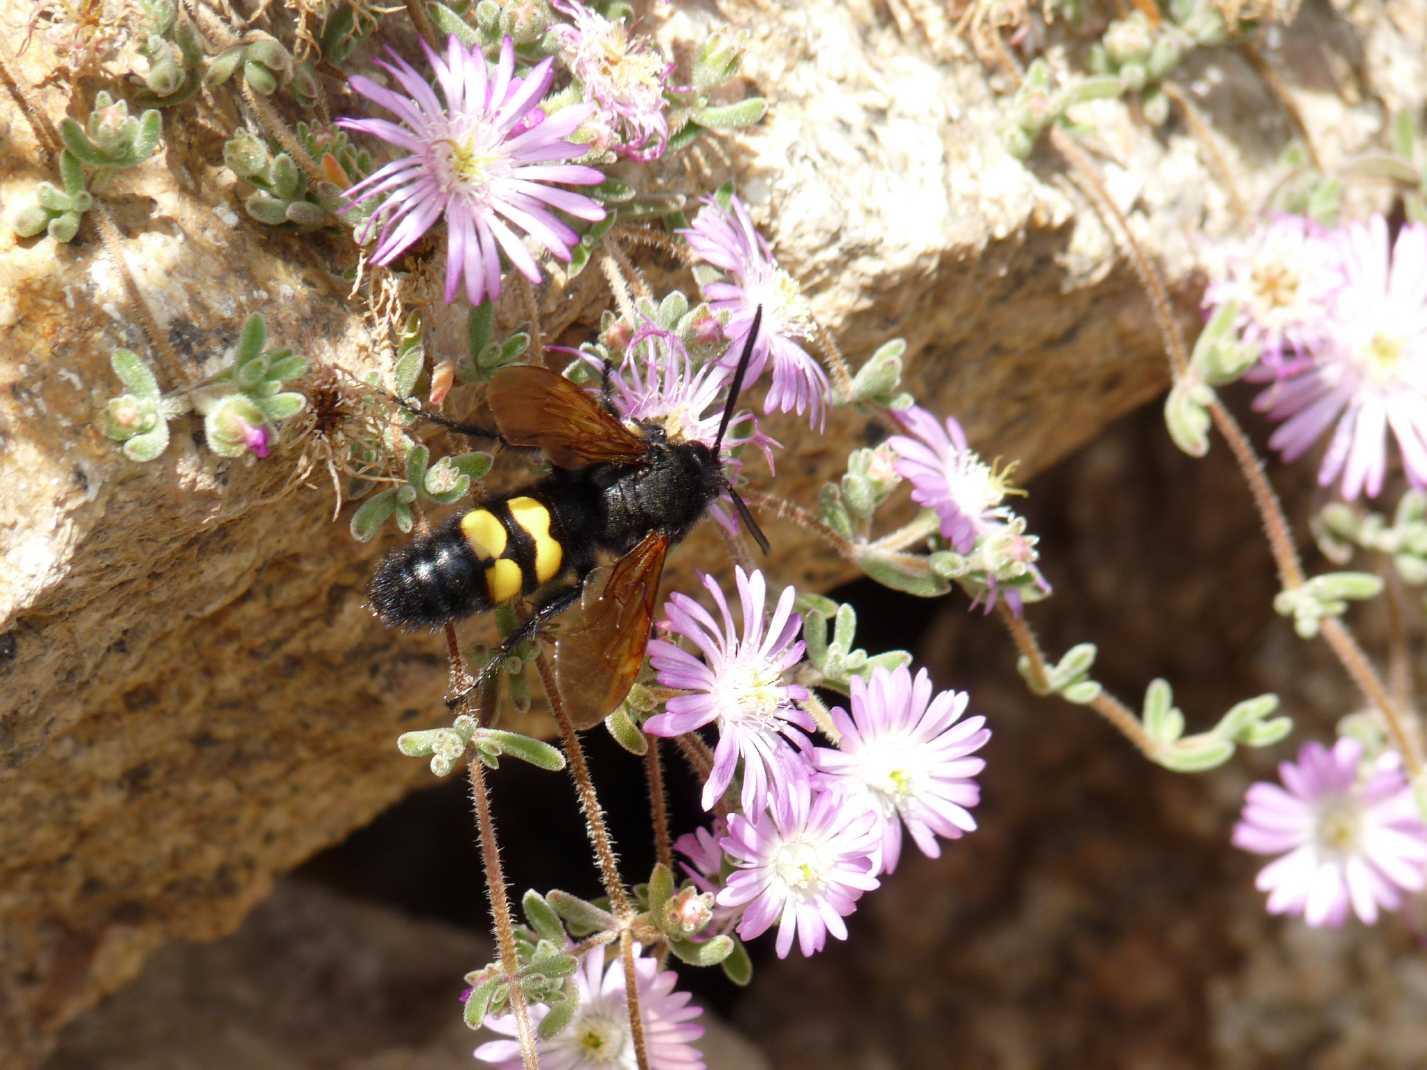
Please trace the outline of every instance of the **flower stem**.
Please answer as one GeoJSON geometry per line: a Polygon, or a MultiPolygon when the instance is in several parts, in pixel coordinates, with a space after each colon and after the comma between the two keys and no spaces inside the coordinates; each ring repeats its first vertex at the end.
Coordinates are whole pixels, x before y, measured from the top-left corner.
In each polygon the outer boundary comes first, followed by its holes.
{"type": "Polygon", "coordinates": [[[174,388],[185,382],[187,376],[181,361],[169,340],[168,334],[160,329],[151,309],[131,272],[124,254],[120,232],[105,204],[96,199],[86,218],[92,218],[105,253],[113,263],[123,285],[127,300],[128,309],[138,320],[147,339],[159,357],[165,373],[174,388]]]}
{"type": "Polygon", "coordinates": [[[1313,169],[1321,173],[1325,171],[1324,165],[1301,111],[1277,73],[1258,48],[1251,43],[1245,42],[1238,45],[1238,50],[1283,109],[1295,131],[1303,143],[1313,169]]]}
{"type": "Polygon", "coordinates": [[[648,283],[617,241],[607,235],[601,245],[619,267],[623,275],[630,283],[636,296],[640,298],[653,300],[653,292],[648,283]]]}
{"type": "Polygon", "coordinates": [[[568,714],[544,649],[537,654],[535,662],[561,733],[566,756],[606,892],[609,897],[613,914],[624,924],[632,914],[629,898],[620,878],[614,850],[581,743],[568,714]]]}
{"type": "Polygon", "coordinates": [[[1414,673],[1405,622],[1405,602],[1402,581],[1389,559],[1383,569],[1389,630],[1389,654],[1387,675],[1389,690],[1399,704],[1410,711],[1413,707],[1415,691],[1414,673]]]}
{"type": "Polygon", "coordinates": [[[917,517],[903,527],[880,538],[870,544],[868,548],[875,552],[895,552],[924,541],[939,530],[940,518],[930,510],[922,510],[917,517]]]}
{"type": "Polygon", "coordinates": [[[1199,109],[1178,84],[1166,78],[1160,83],[1162,91],[1180,110],[1185,120],[1186,125],[1204,153],[1208,165],[1227,193],[1236,221],[1242,223],[1250,217],[1250,209],[1240,191],[1229,166],[1215,139],[1215,134],[1199,109]]]}
{"type": "Polygon", "coordinates": [[[545,350],[538,306],[533,285],[524,276],[517,273],[522,300],[530,325],[530,363],[544,366],[545,350]]]}
{"type": "MultiPolygon", "coordinates": [[[[1003,600],[997,602],[997,612],[1020,653],[1026,657],[1029,666],[1028,673],[1034,691],[1044,692],[1049,690],[1049,674],[1046,661],[1032,630],[1022,617],[1017,616],[1003,600]]],[[[1119,700],[1102,688],[1101,692],[1089,705],[1124,736],[1151,761],[1155,761],[1155,747],[1137,716],[1119,700]]]]}
{"type": "Polygon", "coordinates": [[[645,736],[648,744],[644,759],[650,801],[651,821],[654,827],[656,856],[658,862],[672,870],[673,864],[667,800],[660,753],[660,737],[645,736]]]}
{"type": "Polygon", "coordinates": [[[1424,771],[1423,759],[1416,740],[1396,702],[1389,694],[1387,689],[1347,627],[1338,618],[1328,618],[1321,622],[1321,633],[1367,700],[1381,712],[1395,746],[1402,758],[1410,780],[1416,787],[1424,771]]]}
{"type": "Polygon", "coordinates": [[[519,984],[514,929],[489,801],[483,766],[479,759],[472,759],[468,767],[479,834],[479,840],[493,922],[502,969],[509,983],[510,1004],[516,1020],[524,1070],[538,1070],[539,1063],[534,1034],[523,990],[519,984]]]}
{"type": "Polygon", "coordinates": [[[639,1000],[638,979],[633,949],[633,934],[627,926],[620,930],[620,947],[626,991],[628,1017],[638,1070],[649,1070],[649,1061],[642,1013],[639,1000]]]}
{"type": "Polygon", "coordinates": [[[812,513],[800,506],[779,496],[742,488],[739,492],[750,507],[769,510],[777,519],[788,520],[819,536],[837,550],[840,556],[850,561],[856,558],[854,545],[812,513]]]}
{"type": "Polygon", "coordinates": [[[606,252],[600,259],[600,267],[608,282],[613,297],[623,319],[633,328],[638,328],[639,318],[631,299],[627,282],[614,258],[606,252]]]}
{"type": "Polygon", "coordinates": [[[440,42],[434,26],[425,9],[424,0],[405,0],[406,9],[416,29],[432,48],[439,50],[440,42]]]}
{"type": "Polygon", "coordinates": [[[274,137],[314,184],[327,180],[318,165],[277,112],[262,96],[254,91],[240,75],[239,82],[240,92],[244,99],[257,115],[264,128],[274,137]]]}

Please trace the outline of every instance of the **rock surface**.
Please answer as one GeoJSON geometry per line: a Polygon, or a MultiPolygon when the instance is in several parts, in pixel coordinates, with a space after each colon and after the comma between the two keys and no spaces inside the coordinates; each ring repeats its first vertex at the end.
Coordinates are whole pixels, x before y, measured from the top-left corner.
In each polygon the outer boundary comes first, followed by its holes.
{"type": "MultiPolygon", "coordinates": [[[[446,675],[440,641],[385,633],[361,604],[373,556],[391,543],[360,548],[330,516],[330,495],[305,491],[266,502],[290,476],[295,450],[255,466],[222,461],[196,444],[181,421],[166,456],[144,467],[127,462],[96,427],[105,399],[118,392],[107,358],[121,344],[152,356],[113,259],[101,249],[91,220],[70,246],[0,234],[0,695],[0,1049],[31,1062],[63,1023],[135,975],[147,955],[171,939],[210,939],[232,930],[278,875],[375,815],[427,776],[391,749],[397,731],[437,722],[446,675]]],[[[736,174],[780,255],[854,365],[890,334],[908,337],[910,378],[926,405],[961,416],[974,442],[1040,470],[1164,387],[1165,368],[1145,302],[1104,228],[1048,157],[1022,168],[999,148],[998,82],[938,25],[887,21],[879,4],[819,2],[783,8],[733,0],[727,16],[756,28],[745,74],[775,105],[761,128],[703,150],[710,184],[736,174]]],[[[245,220],[219,159],[232,108],[206,100],[166,117],[165,149],[102,196],[121,232],[117,250],[180,364],[159,369],[169,387],[214,370],[248,314],[263,312],[272,338],[320,361],[388,369],[391,348],[333,273],[352,264],[338,235],[283,236],[245,220]]],[[[1380,127],[1380,101],[1420,106],[1424,77],[1418,0],[1352,17],[1315,13],[1285,35],[1281,73],[1335,161],[1380,127]]],[[[1118,104],[1093,108],[1111,188],[1193,321],[1197,234],[1227,226],[1225,196],[1182,126],[1156,134],[1118,104]]],[[[1221,49],[1197,62],[1193,84],[1237,181],[1252,201],[1267,191],[1290,130],[1242,59],[1221,49]]],[[[12,4],[0,11],[0,55],[34,111],[57,123],[71,103],[46,21],[19,57],[30,9],[12,4]]],[[[857,415],[839,413],[823,439],[782,421],[770,429],[789,446],[775,488],[805,503],[869,429],[857,415]]],[[[0,97],[0,199],[6,216],[54,171],[9,93],[0,97]]],[[[848,576],[795,528],[771,523],[778,577],[821,588],[848,576]]],[[[705,530],[676,556],[675,581],[727,560],[717,537],[705,530]]],[[[710,15],[692,9],[650,12],[669,41],[697,40],[710,15]]],[[[550,292],[542,299],[552,327],[591,312],[550,292]]],[[[1059,63],[1080,46],[1052,43],[1059,63]]]]}

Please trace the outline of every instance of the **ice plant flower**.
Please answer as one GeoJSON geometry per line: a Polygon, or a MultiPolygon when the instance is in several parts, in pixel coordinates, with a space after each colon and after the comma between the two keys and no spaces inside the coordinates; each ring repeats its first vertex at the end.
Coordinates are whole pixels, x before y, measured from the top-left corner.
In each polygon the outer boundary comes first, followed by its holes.
{"type": "Polygon", "coordinates": [[[1288,462],[1304,454],[1332,424],[1337,423],[1319,468],[1319,483],[1325,486],[1341,479],[1341,495],[1349,501],[1364,493],[1373,498],[1381,491],[1387,470],[1389,430],[1398,445],[1408,478],[1415,487],[1427,486],[1427,224],[1404,225],[1390,251],[1386,220],[1377,215],[1366,223],[1351,224],[1336,236],[1345,281],[1335,297],[1327,336],[1316,346],[1311,364],[1285,381],[1275,382],[1254,401],[1272,419],[1283,421],[1269,440],[1288,462]]]}
{"type": "MultiPolygon", "coordinates": [[[[539,1064],[548,1070],[635,1070],[637,1063],[629,1020],[624,969],[617,954],[606,964],[605,947],[591,948],[572,977],[579,1006],[570,1024],[551,1038],[537,1040],[539,1064]]],[[[637,943],[634,974],[650,1070],[701,1070],[705,1064],[694,1044],[704,1029],[692,1021],[702,1013],[688,994],[674,990],[678,978],[673,971],[660,971],[654,959],[640,955],[637,943]]],[[[482,1044],[474,1053],[478,1060],[508,1070],[519,1070],[523,1066],[518,1039],[503,1039],[482,1044]]],[[[485,1026],[506,1038],[519,1037],[513,1013],[488,1019],[485,1026]]],[[[531,1022],[537,1025],[548,1012],[548,1007],[531,1007],[531,1022]]]]}
{"type": "Polygon", "coordinates": [[[941,533],[958,553],[970,554],[980,536],[1005,525],[1015,516],[1004,500],[1016,490],[1009,482],[1010,469],[996,470],[971,449],[958,422],[949,416],[943,425],[928,411],[915,406],[895,414],[910,436],[893,436],[887,441],[896,454],[893,464],[896,472],[911,483],[913,500],[938,514],[941,533]]]}
{"type": "MultiPolygon", "coordinates": [[[[612,404],[625,419],[652,422],[661,426],[671,441],[699,441],[712,446],[717,438],[729,377],[725,367],[714,362],[696,368],[681,338],[675,333],[646,320],[634,333],[628,345],[626,359],[611,377],[612,404]]],[[[780,444],[760,430],[755,415],[742,409],[734,414],[725,433],[722,450],[729,473],[735,475],[742,465],[731,453],[744,444],[761,450],[771,475],[774,469],[772,449],[780,444]]]]}
{"type": "Polygon", "coordinates": [[[509,36],[503,41],[499,59],[491,69],[478,46],[467,49],[452,35],[444,58],[422,43],[446,102],[400,57],[378,62],[405,92],[388,89],[363,76],[352,76],[350,86],[400,120],[342,118],[337,124],[382,139],[407,152],[346,191],[353,206],[381,197],[372,222],[381,226],[371,261],[389,264],[444,216],[448,233],[444,300],[452,301],[464,276],[466,298],[473,304],[499,296],[501,279],[500,251],[532,283],[540,280],[539,266],[518,232],[523,232],[561,261],[568,261],[579,236],[553,213],[556,209],[590,222],[602,219],[605,211],[595,200],[554,185],[595,185],[605,177],[595,168],[562,162],[581,156],[588,150],[566,139],[589,115],[595,106],[584,102],[547,116],[538,106],[553,80],[553,58],[547,58],[522,77],[514,77],[514,46],[509,36]]]}
{"type": "MultiPolygon", "coordinates": [[[[716,897],[724,885],[723,869],[725,861],[721,841],[727,834],[727,825],[723,817],[716,817],[710,827],[700,827],[693,832],[683,834],[674,841],[674,850],[681,856],[680,867],[700,892],[716,897]]],[[[742,909],[718,905],[715,900],[712,919],[696,938],[702,940],[732,930],[741,916],[742,909]]]]}
{"type": "Polygon", "coordinates": [[[680,231],[698,257],[725,273],[726,278],[703,285],[702,292],[714,310],[729,316],[723,328],[731,344],[724,362],[731,370],[740,355],[758,307],[763,309],[762,325],[747,375],[750,383],[756,380],[771,363],[772,373],[763,411],[808,413],[812,426],[822,430],[830,382],[820,364],[798,342],[812,338],[815,325],[796,281],[777,264],[766,241],[755,230],[747,209],[735,195],[725,210],[716,199],[708,198],[688,229],[680,231]]]}
{"type": "Polygon", "coordinates": [[[742,622],[741,637],[722,589],[713,577],[705,574],[701,580],[715,601],[720,619],[716,621],[698,601],[679,592],[671,595],[664,608],[668,632],[688,639],[701,653],[702,659],[666,639],[651,640],[647,651],[660,684],[686,692],[668,699],[665,710],[644,722],[645,731],[657,736],[678,736],[716,722],[719,734],[712,772],[701,793],[704,810],[711,810],[728,787],[742,759],[741,803],[746,813],[762,812],[769,798],[807,775],[801,753],[816,722],[796,704],[808,697],[805,687],[785,682],[786,673],[801,659],[805,644],[796,638],[802,618],[792,611],[796,591],[790,586],[784,589],[769,620],[765,623],[766,581],[758,569],[747,575],[740,566],[735,571],[742,622]]]}
{"type": "Polygon", "coordinates": [[[1211,250],[1211,283],[1205,292],[1204,307],[1210,315],[1232,301],[1238,306],[1237,327],[1240,336],[1259,350],[1263,378],[1289,373],[1327,333],[1333,300],[1344,281],[1337,246],[1323,229],[1305,217],[1285,214],[1256,230],[1250,237],[1211,250]]]}
{"type": "Polygon", "coordinates": [[[754,939],[778,922],[775,949],[781,959],[789,954],[796,934],[801,952],[809,957],[824,948],[827,935],[846,940],[847,930],[842,919],[852,913],[861,894],[879,887],[876,872],[881,851],[881,829],[877,816],[869,807],[854,805],[834,792],[816,790],[808,779],[800,779],[773,798],[768,811],[731,815],[721,846],[737,867],[715,899],[720,906],[744,909],[736,931],[742,939],[754,939]]]}
{"type": "Polygon", "coordinates": [[[1313,741],[1301,747],[1297,762],[1282,762],[1279,771],[1283,786],[1260,781],[1249,788],[1241,817],[1233,832],[1233,844],[1250,852],[1281,856],[1260,871],[1255,886],[1268,894],[1269,913],[1301,914],[1309,926],[1340,926],[1351,909],[1364,924],[1375,923],[1380,909],[1397,910],[1404,892],[1420,892],[1427,884],[1427,827],[1420,818],[1396,753],[1389,752],[1366,764],[1360,742],[1343,736],[1329,749],[1313,741]]]}
{"type": "Polygon", "coordinates": [[[596,119],[601,130],[594,147],[613,150],[621,155],[645,162],[663,156],[668,141],[667,104],[664,94],[672,65],[646,42],[630,37],[622,21],[611,21],[575,0],[553,0],[552,6],[572,21],[553,25],[550,32],[560,47],[562,60],[598,106],[596,119]]]}
{"type": "Polygon", "coordinates": [[[982,715],[959,721],[969,702],[966,692],[943,691],[934,696],[931,680],[923,668],[914,678],[904,665],[892,671],[877,667],[868,680],[855,676],[851,679],[851,714],[835,707],[830,715],[841,736],[838,749],[819,748],[813,753],[818,785],[845,798],[850,804],[869,808],[877,815],[881,844],[881,872],[893,873],[899,860],[904,826],[922,852],[933,859],[941,853],[936,837],[955,839],[977,828],[969,809],[979,803],[980,789],[974,778],[985,767],[984,759],[972,756],[991,738],[982,715]]]}

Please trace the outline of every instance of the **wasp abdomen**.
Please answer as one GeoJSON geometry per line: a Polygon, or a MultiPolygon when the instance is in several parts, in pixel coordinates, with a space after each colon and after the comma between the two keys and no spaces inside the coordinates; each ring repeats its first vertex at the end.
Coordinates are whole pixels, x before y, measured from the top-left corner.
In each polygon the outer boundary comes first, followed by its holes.
{"type": "Polygon", "coordinates": [[[501,604],[523,593],[528,594],[561,572],[565,564],[563,547],[552,525],[551,509],[531,496],[519,496],[492,502],[453,517],[432,535],[391,552],[378,568],[371,585],[371,605],[386,624],[401,627],[432,627],[501,604]]]}

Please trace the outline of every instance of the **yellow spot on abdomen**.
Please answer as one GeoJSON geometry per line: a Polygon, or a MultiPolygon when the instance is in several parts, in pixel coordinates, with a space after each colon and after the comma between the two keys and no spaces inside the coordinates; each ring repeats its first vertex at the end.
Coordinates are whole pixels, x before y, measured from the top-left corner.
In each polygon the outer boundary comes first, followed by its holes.
{"type": "Polygon", "coordinates": [[[483,560],[489,558],[499,558],[506,548],[508,537],[505,527],[492,513],[484,509],[473,509],[465,514],[460,521],[462,533],[478,557],[483,560]]]}
{"type": "Polygon", "coordinates": [[[515,597],[522,589],[522,573],[518,563],[509,559],[500,559],[485,569],[485,576],[490,599],[493,604],[503,603],[515,597]]]}
{"type": "Polygon", "coordinates": [[[507,504],[516,523],[530,535],[535,549],[535,569],[537,581],[543,584],[553,578],[560,570],[563,559],[563,550],[560,544],[550,533],[551,514],[542,503],[528,496],[511,498],[507,504]]]}

